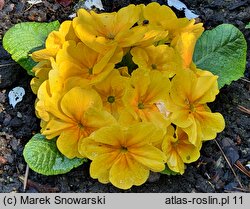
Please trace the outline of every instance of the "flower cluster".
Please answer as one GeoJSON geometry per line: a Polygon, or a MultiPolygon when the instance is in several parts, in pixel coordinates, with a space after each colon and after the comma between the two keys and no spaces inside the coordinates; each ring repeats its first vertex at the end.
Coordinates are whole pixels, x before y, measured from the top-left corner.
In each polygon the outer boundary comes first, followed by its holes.
{"type": "Polygon", "coordinates": [[[159,172],[163,171],[166,165],[173,171],[184,174],[185,164],[193,162],[199,158],[202,141],[214,139],[217,133],[222,131],[225,125],[222,115],[218,113],[212,113],[206,103],[214,101],[218,92],[217,77],[211,73],[197,68],[192,60],[195,43],[204,30],[201,23],[195,25],[195,20],[189,20],[185,18],[178,18],[168,6],[151,3],[147,5],[130,5],[121,9],[117,12],[99,14],[93,11],[79,10],[77,16],[71,21],[66,21],[61,24],[59,31],[54,31],[48,35],[45,49],[34,52],[31,57],[39,63],[33,68],[35,76],[31,82],[32,91],[37,94],[36,109],[37,116],[41,119],[41,132],[48,140],[57,137],[57,146],[61,153],[69,158],[87,158],[92,160],[90,167],[90,175],[103,183],[111,182],[115,186],[122,189],[127,189],[134,185],[141,185],[147,180],[150,171],[159,172]]]}

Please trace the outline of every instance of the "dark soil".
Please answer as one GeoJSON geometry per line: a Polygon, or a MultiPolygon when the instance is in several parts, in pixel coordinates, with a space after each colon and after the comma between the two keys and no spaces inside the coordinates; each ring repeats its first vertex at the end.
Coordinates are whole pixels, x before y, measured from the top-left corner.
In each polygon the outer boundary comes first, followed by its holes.
{"type": "MultiPolygon", "coordinates": [[[[234,164],[241,165],[247,170],[246,164],[249,164],[250,158],[250,114],[239,109],[239,105],[244,107],[249,110],[250,106],[249,92],[250,90],[249,75],[250,61],[250,53],[248,50],[248,64],[246,70],[245,77],[235,82],[228,86],[223,87],[215,102],[209,105],[213,111],[217,111],[223,114],[226,122],[226,128],[215,140],[204,143],[201,152],[201,156],[197,162],[188,165],[184,175],[170,176],[152,174],[148,182],[139,187],[135,187],[125,192],[230,192],[235,191],[246,192],[250,192],[250,184],[249,177],[237,168],[234,164]],[[223,154],[216,142],[222,147],[236,174],[235,176],[225,159],[223,154]]],[[[29,84],[31,79],[21,67],[13,61],[8,53],[2,48],[2,44],[0,44],[0,192],[23,192],[23,187],[22,178],[25,172],[26,164],[23,158],[22,153],[24,146],[27,142],[35,133],[39,132],[39,121],[36,117],[34,111],[34,102],[36,97],[32,93],[29,84]],[[22,102],[18,103],[15,108],[9,105],[8,96],[9,91],[16,86],[20,86],[24,88],[26,93],[22,102]]],[[[196,13],[200,15],[201,22],[203,22],[206,29],[210,29],[222,23],[229,23],[233,24],[241,30],[244,34],[249,46],[250,46],[250,29],[245,29],[246,23],[250,22],[250,2],[247,0],[229,0],[225,1],[215,0],[192,0],[194,1],[183,0],[186,5],[196,13]]],[[[69,15],[73,13],[77,1],[73,1],[71,5],[64,7],[52,0],[45,1],[29,8],[29,4],[22,0],[5,0],[5,6],[0,12],[0,42],[6,30],[16,23],[30,21],[49,22],[57,19],[61,22],[67,19],[69,15]]],[[[105,185],[101,184],[96,180],[89,178],[88,163],[73,170],[67,174],[54,176],[44,176],[31,171],[29,175],[28,190],[25,192],[123,192],[109,184],[105,185]]],[[[134,1],[130,0],[118,1],[105,1],[103,3],[106,11],[114,11],[131,3],[152,2],[150,1],[134,1]]],[[[183,15],[181,11],[177,15],[183,15]]],[[[164,1],[157,1],[163,4],[164,1]]]]}

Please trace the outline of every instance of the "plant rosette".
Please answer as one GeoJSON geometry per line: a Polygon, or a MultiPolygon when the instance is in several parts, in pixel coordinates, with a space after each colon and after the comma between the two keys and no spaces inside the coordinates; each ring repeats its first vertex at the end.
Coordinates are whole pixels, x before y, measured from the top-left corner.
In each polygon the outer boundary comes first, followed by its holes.
{"type": "Polygon", "coordinates": [[[34,76],[31,82],[31,87],[37,98],[35,105],[36,114],[41,120],[41,133],[34,136],[26,145],[24,151],[24,159],[34,171],[46,175],[54,175],[68,172],[73,168],[79,166],[87,160],[91,160],[90,167],[90,176],[104,184],[110,183],[121,189],[129,189],[134,185],[139,186],[146,182],[151,171],[170,175],[183,174],[187,164],[196,161],[200,155],[200,150],[204,141],[215,139],[217,134],[225,128],[224,118],[220,113],[211,111],[207,104],[214,101],[221,87],[241,77],[244,72],[246,61],[246,42],[241,32],[234,25],[223,24],[210,31],[205,32],[201,22],[196,24],[194,19],[178,18],[168,6],[153,2],[147,5],[130,5],[112,13],[100,13],[79,9],[77,15],[72,21],[45,23],[20,23],[10,29],[4,36],[3,42],[4,48],[12,54],[12,58],[34,76]]]}

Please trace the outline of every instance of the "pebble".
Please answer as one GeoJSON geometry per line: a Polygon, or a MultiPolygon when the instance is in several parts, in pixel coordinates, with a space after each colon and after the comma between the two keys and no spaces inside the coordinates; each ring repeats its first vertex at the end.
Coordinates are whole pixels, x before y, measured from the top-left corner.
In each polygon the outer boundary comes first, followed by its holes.
{"type": "Polygon", "coordinates": [[[15,6],[14,4],[10,4],[5,7],[5,12],[12,12],[14,10],[15,6]]]}
{"type": "Polygon", "coordinates": [[[11,154],[13,153],[9,153],[5,155],[5,157],[8,162],[9,164],[10,162],[10,164],[14,162],[14,155],[11,154]]]}
{"type": "Polygon", "coordinates": [[[19,140],[15,138],[13,138],[10,142],[10,144],[13,150],[16,151],[17,150],[20,143],[20,140],[19,140]]]}
{"type": "Polygon", "coordinates": [[[10,122],[10,124],[9,125],[14,128],[16,128],[21,127],[23,123],[21,122],[23,121],[18,118],[13,118],[10,122]]]}
{"type": "Polygon", "coordinates": [[[8,126],[12,118],[11,117],[9,114],[6,114],[4,120],[3,119],[3,124],[4,126],[8,126]]]}
{"type": "Polygon", "coordinates": [[[159,181],[161,174],[159,173],[154,172],[150,172],[149,178],[146,180],[151,183],[159,181]]]}
{"type": "Polygon", "coordinates": [[[17,116],[18,118],[22,118],[23,117],[21,113],[19,112],[17,112],[17,116]]]}

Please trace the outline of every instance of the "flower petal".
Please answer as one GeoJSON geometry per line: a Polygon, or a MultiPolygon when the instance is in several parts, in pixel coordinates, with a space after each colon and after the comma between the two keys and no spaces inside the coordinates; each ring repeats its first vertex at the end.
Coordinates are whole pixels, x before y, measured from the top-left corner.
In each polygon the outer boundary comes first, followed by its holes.
{"type": "Polygon", "coordinates": [[[145,166],[149,169],[156,172],[160,172],[160,171],[164,170],[165,167],[166,157],[160,150],[155,147],[151,145],[144,145],[140,147],[132,147],[127,150],[134,159],[135,160],[145,166]]]}
{"type": "Polygon", "coordinates": [[[69,117],[76,120],[76,121],[80,121],[83,116],[84,112],[90,108],[91,107],[100,108],[102,107],[102,103],[101,99],[98,94],[94,90],[90,89],[83,89],[79,87],[75,87],[65,94],[61,101],[61,107],[63,112],[69,117]]]}
{"type": "Polygon", "coordinates": [[[192,144],[190,143],[185,143],[181,142],[183,143],[179,143],[176,149],[177,151],[177,152],[181,158],[184,163],[190,163],[196,161],[200,157],[200,153],[198,148],[192,144]]]}
{"type": "Polygon", "coordinates": [[[185,166],[184,163],[181,158],[176,151],[177,150],[172,149],[172,150],[169,154],[167,161],[168,167],[172,170],[176,172],[180,172],[178,173],[182,174],[184,173],[185,166]]]}
{"type": "Polygon", "coordinates": [[[163,76],[159,71],[150,71],[149,75],[150,77],[150,83],[148,86],[146,96],[146,101],[143,102],[147,103],[148,102],[153,103],[161,101],[161,102],[164,101],[164,100],[166,96],[169,92],[170,88],[170,82],[168,78],[163,76]]]}
{"type": "Polygon", "coordinates": [[[206,102],[211,102],[215,100],[215,97],[219,92],[217,78],[218,80],[218,76],[213,76],[213,75],[211,76],[202,76],[197,79],[197,82],[193,91],[196,92],[193,96],[192,100],[193,102],[197,101],[201,104],[208,103],[206,102]],[[204,85],[205,84],[207,85],[204,85]]]}
{"type": "Polygon", "coordinates": [[[179,110],[172,113],[171,112],[170,118],[172,122],[173,123],[178,126],[184,128],[190,126],[193,122],[193,121],[190,116],[189,111],[184,109],[185,110],[179,110]]]}
{"type": "MultiPolygon", "coordinates": [[[[90,175],[91,177],[96,179],[96,178],[102,183],[108,183],[110,180],[110,174],[109,176],[110,169],[117,160],[117,156],[118,157],[116,152],[112,152],[114,153],[106,153],[99,156],[92,161],[90,165],[90,175]]],[[[120,173],[122,173],[121,171],[120,173]]]]}
{"type": "Polygon", "coordinates": [[[195,74],[190,70],[186,69],[187,70],[183,70],[180,74],[178,74],[172,79],[171,84],[172,84],[171,86],[170,95],[174,103],[175,103],[179,106],[184,106],[184,108],[187,104],[185,103],[187,99],[191,100],[190,95],[191,95],[196,92],[193,92],[193,85],[196,83],[197,79],[195,74]]]}
{"type": "Polygon", "coordinates": [[[122,131],[120,126],[116,125],[111,125],[113,126],[104,127],[94,132],[91,136],[96,142],[106,144],[104,145],[109,145],[118,147],[122,144],[124,144],[124,135],[122,131]]]}
{"type": "Polygon", "coordinates": [[[144,145],[153,141],[158,141],[163,136],[156,136],[160,138],[158,139],[152,139],[153,133],[158,130],[157,129],[153,123],[144,122],[140,122],[129,126],[128,128],[124,129],[124,133],[126,141],[126,146],[139,146],[144,145]]]}
{"type": "Polygon", "coordinates": [[[223,116],[219,113],[214,113],[208,112],[202,111],[204,112],[198,112],[197,115],[197,120],[199,121],[203,137],[202,139],[205,140],[215,139],[217,133],[223,131],[223,130],[225,127],[225,122],[223,116]]]}
{"type": "Polygon", "coordinates": [[[188,134],[188,140],[197,147],[200,147],[201,145],[202,135],[201,128],[199,124],[199,121],[195,120],[192,115],[192,121],[193,121],[191,125],[185,128],[182,129],[188,134]]]}
{"type": "Polygon", "coordinates": [[[195,44],[197,39],[194,33],[186,32],[183,33],[182,32],[179,38],[175,47],[177,51],[178,51],[181,56],[183,60],[183,67],[185,68],[189,68],[192,62],[192,60],[195,44]]]}
{"type": "Polygon", "coordinates": [[[47,136],[49,138],[54,138],[56,136],[60,135],[63,131],[72,127],[73,126],[72,123],[68,123],[59,119],[53,118],[47,123],[46,127],[42,133],[42,134],[47,136]]]}
{"type": "MultiPolygon", "coordinates": [[[[99,156],[103,154],[106,154],[111,153],[116,151],[116,149],[108,144],[102,143],[100,143],[94,140],[93,133],[90,137],[82,138],[79,140],[78,147],[79,153],[83,155],[83,156],[87,156],[89,159],[93,160],[99,156]]],[[[119,153],[119,150],[117,150],[117,153],[119,153]]],[[[98,138],[96,139],[101,139],[97,136],[98,138]]]]}
{"type": "Polygon", "coordinates": [[[84,114],[84,115],[81,120],[82,120],[82,124],[83,124],[87,127],[95,130],[103,127],[111,125],[116,124],[116,121],[114,117],[108,112],[103,110],[99,110],[99,109],[92,107],[94,108],[89,108],[84,114]]]}
{"type": "Polygon", "coordinates": [[[120,159],[115,162],[114,163],[110,170],[110,182],[115,186],[121,189],[128,189],[132,187],[134,185],[138,186],[141,185],[146,182],[146,181],[149,176],[149,170],[145,169],[142,165],[132,158],[125,154],[126,155],[121,156],[120,159]]]}
{"type": "MultiPolygon", "coordinates": [[[[132,72],[131,83],[131,87],[134,89],[136,89],[136,98],[134,99],[139,99],[138,97],[142,96],[146,93],[148,85],[150,84],[150,79],[149,72],[145,70],[141,69],[138,69],[132,72]]],[[[130,95],[129,97],[131,97],[130,95]]]]}
{"type": "Polygon", "coordinates": [[[84,157],[78,151],[78,142],[80,138],[80,134],[78,129],[76,128],[72,128],[70,129],[64,130],[60,135],[57,140],[57,146],[60,152],[68,158],[71,159],[75,157],[81,158],[84,157]]]}

